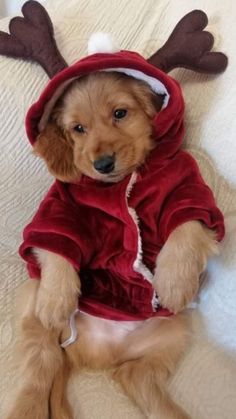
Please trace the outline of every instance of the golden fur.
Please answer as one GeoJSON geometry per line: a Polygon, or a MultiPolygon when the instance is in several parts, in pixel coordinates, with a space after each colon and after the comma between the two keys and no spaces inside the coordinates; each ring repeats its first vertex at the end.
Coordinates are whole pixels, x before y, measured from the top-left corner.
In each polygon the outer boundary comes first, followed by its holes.
{"type": "Polygon", "coordinates": [[[55,109],[52,120],[40,135],[34,149],[36,154],[43,158],[52,174],[64,181],[70,181],[77,178],[80,172],[90,177],[104,181],[118,181],[144,162],[146,157],[153,145],[151,137],[152,131],[152,118],[161,107],[162,97],[153,94],[149,87],[143,82],[138,83],[129,77],[118,73],[111,74],[95,73],[73,83],[55,109]],[[103,154],[116,154],[116,171],[109,175],[101,175],[93,168],[93,162],[103,154]],[[128,109],[127,117],[121,120],[115,120],[112,113],[117,109],[128,109]],[[86,130],[85,134],[76,133],[73,128],[78,124],[82,124],[86,130]]]}
{"type": "MultiPolygon", "coordinates": [[[[80,285],[78,275],[72,266],[61,256],[41,250],[36,250],[37,256],[42,268],[42,277],[40,282],[29,282],[24,288],[24,295],[21,299],[21,303],[24,308],[21,335],[21,348],[22,352],[20,372],[22,381],[7,419],[48,419],[50,413],[50,419],[73,419],[73,414],[66,397],[66,387],[71,371],[78,371],[85,366],[95,369],[102,368],[110,369],[114,379],[120,383],[124,390],[148,418],[171,419],[185,419],[190,418],[168,395],[167,379],[174,373],[179,361],[186,350],[189,340],[189,326],[187,316],[181,313],[169,318],[155,318],[133,324],[123,325],[79,313],[76,319],[79,339],[63,351],[58,344],[69,337],[68,318],[75,308],[80,289],[80,285]]],[[[55,108],[52,116],[44,130],[39,136],[35,148],[35,153],[44,159],[51,173],[56,177],[65,181],[73,181],[83,174],[107,182],[118,181],[143,163],[153,146],[151,134],[153,117],[161,106],[162,98],[154,95],[145,83],[136,81],[125,75],[97,73],[73,82],[55,108]],[[95,170],[93,162],[104,154],[115,155],[116,161],[115,169],[110,173],[101,174],[95,170]],[[117,121],[114,117],[115,109],[128,109],[128,114],[121,120],[117,121]],[[84,133],[76,133],[73,128],[80,123],[85,129],[84,133]]],[[[199,286],[199,277],[206,265],[207,258],[216,252],[215,235],[197,221],[191,221],[178,227],[172,232],[158,256],[158,261],[153,284],[163,305],[178,314],[196,294],[199,286]]]]}

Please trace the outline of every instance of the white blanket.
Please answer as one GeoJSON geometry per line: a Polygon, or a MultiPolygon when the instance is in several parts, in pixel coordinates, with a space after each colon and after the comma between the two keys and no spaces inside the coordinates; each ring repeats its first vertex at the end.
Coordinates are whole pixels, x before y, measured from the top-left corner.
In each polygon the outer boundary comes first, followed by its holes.
{"type": "MultiPolygon", "coordinates": [[[[87,41],[91,32],[100,30],[111,32],[123,48],[136,50],[147,56],[161,46],[176,23],[185,13],[197,7],[206,11],[210,20],[209,28],[214,33],[216,40],[215,46],[229,54],[229,67],[225,73],[216,77],[194,74],[185,70],[177,70],[172,73],[182,85],[186,102],[186,128],[185,145],[198,160],[204,177],[215,193],[216,199],[226,218],[227,235],[222,245],[222,255],[210,263],[207,279],[200,296],[199,308],[192,313],[195,335],[194,344],[180,366],[171,384],[171,389],[176,399],[187,409],[194,419],[236,419],[236,248],[236,110],[236,88],[235,77],[236,55],[235,47],[236,31],[236,4],[234,0],[178,0],[56,0],[50,0],[46,3],[56,28],[56,37],[62,53],[70,64],[86,53],[87,41]]],[[[17,288],[27,276],[24,264],[17,254],[23,227],[29,221],[52,180],[46,171],[43,164],[32,155],[25,135],[23,122],[26,111],[45,85],[47,78],[39,66],[0,57],[0,375],[0,419],[4,419],[3,403],[14,382],[15,370],[11,367],[12,353],[15,337],[15,321],[12,315],[17,288]]],[[[70,384],[69,393],[78,419],[95,419],[142,418],[140,412],[123,394],[120,388],[103,372],[97,373],[85,372],[70,384]]],[[[7,19],[0,23],[0,29],[7,29],[7,19]]]]}

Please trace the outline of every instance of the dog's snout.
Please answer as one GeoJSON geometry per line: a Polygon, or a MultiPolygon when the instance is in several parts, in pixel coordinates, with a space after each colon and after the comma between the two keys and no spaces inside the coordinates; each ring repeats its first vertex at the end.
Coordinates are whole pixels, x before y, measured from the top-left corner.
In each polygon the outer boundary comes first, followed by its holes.
{"type": "Polygon", "coordinates": [[[100,159],[95,160],[93,164],[95,169],[99,172],[103,174],[109,173],[113,171],[115,166],[115,156],[113,155],[105,155],[99,158],[100,159]]]}

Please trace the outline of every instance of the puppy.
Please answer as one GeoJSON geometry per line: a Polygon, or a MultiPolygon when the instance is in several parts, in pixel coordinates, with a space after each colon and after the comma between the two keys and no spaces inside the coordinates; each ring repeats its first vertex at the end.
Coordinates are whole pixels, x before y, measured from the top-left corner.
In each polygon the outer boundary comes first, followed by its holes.
{"type": "MultiPolygon", "coordinates": [[[[40,282],[28,284],[25,291],[26,300],[30,303],[25,307],[22,330],[24,360],[21,367],[21,375],[25,378],[7,419],[47,419],[50,411],[52,419],[72,419],[73,415],[65,395],[65,388],[71,371],[80,369],[85,366],[93,369],[104,368],[111,369],[113,378],[121,384],[125,391],[147,417],[163,419],[186,419],[190,417],[170,398],[167,387],[167,380],[174,372],[179,361],[186,350],[189,340],[189,327],[186,315],[179,313],[195,296],[199,287],[199,277],[205,268],[208,258],[217,251],[215,234],[198,221],[189,221],[175,228],[169,236],[157,257],[152,283],[161,305],[176,314],[169,317],[154,317],[146,320],[122,321],[107,320],[80,312],[74,317],[79,338],[62,352],[59,345],[70,337],[68,320],[76,308],[81,289],[79,274],[69,261],[57,254],[40,249],[35,249],[42,273],[40,282]]],[[[137,172],[147,164],[148,158],[155,146],[153,138],[153,117],[162,109],[163,97],[155,94],[146,83],[123,74],[99,72],[90,74],[72,82],[56,104],[50,119],[39,136],[34,149],[35,154],[44,159],[50,172],[62,182],[73,183],[85,176],[99,182],[118,183],[132,173],[137,172]]]]}

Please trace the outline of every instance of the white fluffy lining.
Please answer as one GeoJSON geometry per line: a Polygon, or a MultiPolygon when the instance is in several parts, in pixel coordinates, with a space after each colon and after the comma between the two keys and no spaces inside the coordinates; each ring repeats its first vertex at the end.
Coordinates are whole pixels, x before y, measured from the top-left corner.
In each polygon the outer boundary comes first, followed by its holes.
{"type": "MultiPolygon", "coordinates": [[[[134,172],[131,176],[131,177],[126,190],[126,198],[128,211],[130,215],[134,222],[137,229],[138,241],[138,250],[136,258],[134,262],[133,267],[134,271],[141,274],[146,280],[152,284],[153,276],[152,272],[145,266],[142,260],[142,244],[140,231],[139,226],[138,218],[136,212],[133,208],[128,205],[128,199],[130,195],[133,186],[136,181],[138,175],[134,172]]],[[[153,310],[155,312],[159,305],[157,296],[155,291],[154,289],[153,297],[151,302],[152,304],[153,310]]]]}
{"type": "Polygon", "coordinates": [[[63,348],[65,348],[75,342],[78,336],[78,332],[77,330],[76,323],[75,319],[77,314],[79,313],[79,309],[77,309],[71,314],[70,319],[70,333],[71,331],[70,337],[63,342],[60,346],[63,348]]]}
{"type": "Polygon", "coordinates": [[[165,108],[168,104],[170,96],[166,88],[162,82],[155,78],[147,75],[144,73],[138,70],[127,68],[120,68],[116,67],[118,68],[114,68],[104,69],[100,71],[113,72],[118,72],[127,74],[127,75],[139,80],[146,82],[156,94],[165,95],[162,108],[165,108]]]}
{"type": "Polygon", "coordinates": [[[151,283],[152,283],[153,275],[149,269],[143,264],[142,259],[142,245],[137,215],[134,209],[128,206],[128,211],[136,225],[138,236],[138,249],[137,256],[134,262],[133,267],[136,272],[141,273],[144,277],[146,279],[151,283]]]}

